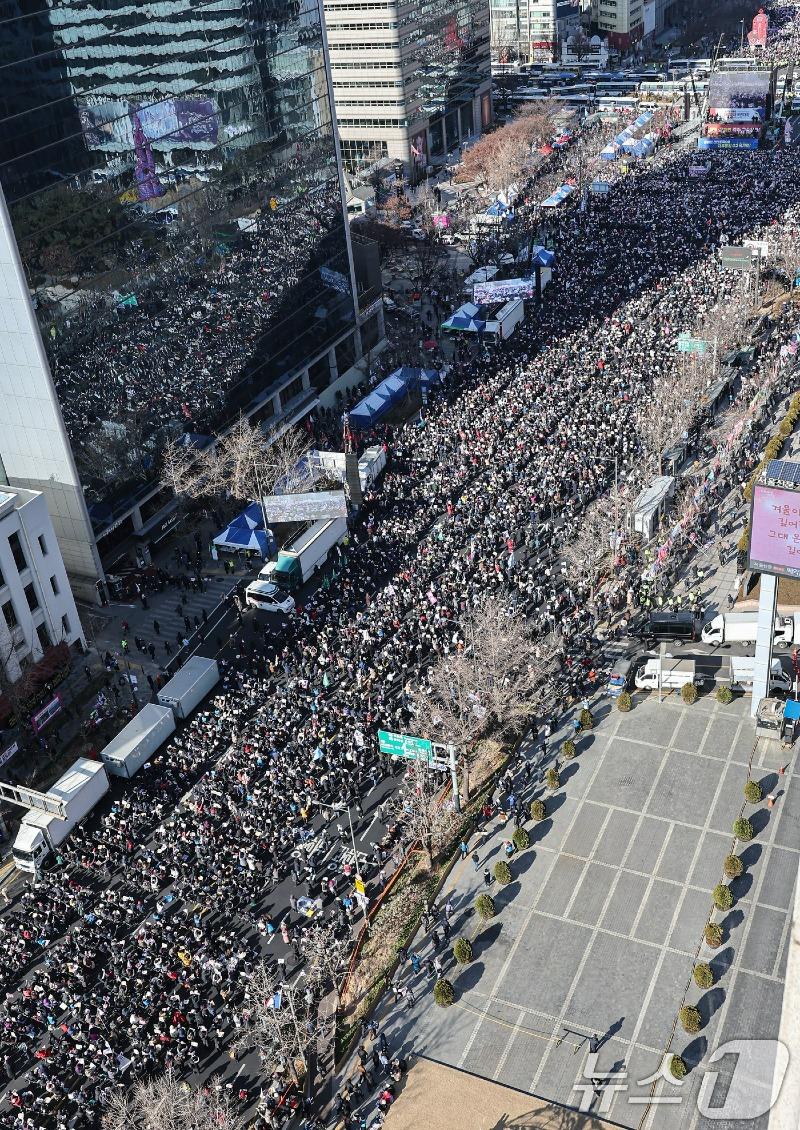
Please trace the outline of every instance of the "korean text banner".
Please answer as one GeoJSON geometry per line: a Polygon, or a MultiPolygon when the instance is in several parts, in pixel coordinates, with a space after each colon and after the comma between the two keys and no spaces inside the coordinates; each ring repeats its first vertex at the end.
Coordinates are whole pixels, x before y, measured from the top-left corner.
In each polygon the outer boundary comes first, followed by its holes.
{"type": "Polygon", "coordinates": [[[789,489],[756,485],[753,494],[753,500],[749,562],[751,569],[774,575],[800,578],[800,493],[789,489]]]}

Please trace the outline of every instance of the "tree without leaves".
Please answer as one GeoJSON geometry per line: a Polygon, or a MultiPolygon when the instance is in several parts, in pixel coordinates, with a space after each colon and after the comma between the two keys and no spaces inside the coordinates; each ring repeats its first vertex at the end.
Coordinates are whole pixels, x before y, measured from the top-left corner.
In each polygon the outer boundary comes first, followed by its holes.
{"type": "Polygon", "coordinates": [[[315,922],[303,932],[301,939],[301,952],[305,960],[305,972],[309,984],[321,994],[332,984],[338,1008],[340,996],[340,976],[346,966],[346,946],[336,935],[329,925],[315,922]]]}
{"type": "Polygon", "coordinates": [[[490,730],[508,732],[534,711],[533,698],[543,678],[543,667],[523,616],[514,610],[502,599],[490,596],[461,620],[458,626],[464,648],[459,654],[444,657],[429,671],[425,686],[420,688],[415,698],[415,709],[421,730],[433,740],[458,746],[463,759],[463,795],[468,800],[470,789],[471,746],[490,730]]]}
{"type": "Polygon", "coordinates": [[[460,817],[455,811],[451,799],[442,800],[442,791],[431,771],[420,761],[412,761],[407,775],[394,803],[394,814],[401,828],[401,839],[408,846],[418,842],[423,852],[427,869],[432,869],[434,856],[448,844],[458,825],[460,817]]]}
{"type": "Polygon", "coordinates": [[[149,1081],[139,1080],[128,1093],[114,1094],[103,1116],[102,1123],[104,1130],[243,1130],[244,1120],[234,1113],[226,1096],[212,1093],[208,1095],[190,1088],[170,1071],[149,1081]]]}

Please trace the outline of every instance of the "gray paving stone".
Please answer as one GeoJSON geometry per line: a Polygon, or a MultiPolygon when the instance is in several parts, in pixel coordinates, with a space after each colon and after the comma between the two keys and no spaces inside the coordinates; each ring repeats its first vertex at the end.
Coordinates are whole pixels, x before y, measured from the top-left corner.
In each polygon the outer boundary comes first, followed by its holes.
{"type": "Polygon", "coordinates": [[[758,897],[760,903],[787,909],[792,905],[793,894],[797,876],[798,863],[797,856],[792,852],[773,847],[764,866],[764,872],[758,897]]]}
{"type": "Polygon", "coordinates": [[[670,947],[690,954],[694,953],[702,937],[704,927],[709,917],[712,905],[709,892],[690,888],[683,892],[683,897],[675,924],[669,939],[670,947]]]}
{"type": "MultiPolygon", "coordinates": [[[[549,1045],[547,1041],[524,1030],[519,1030],[512,1034],[512,1038],[503,1062],[496,1071],[494,1077],[499,1083],[522,1090],[527,1092],[549,1045]]],[[[524,1014],[522,1025],[530,1025],[536,1019],[524,1014]]]]}
{"type": "Polygon", "coordinates": [[[591,864],[582,880],[569,915],[570,919],[592,926],[597,925],[610,889],[617,875],[616,870],[600,864],[591,864]]]}
{"type": "Polygon", "coordinates": [[[778,956],[786,917],[783,912],[771,910],[757,904],[751,911],[751,920],[747,940],[740,958],[742,968],[758,973],[771,975],[778,956]]]}
{"type": "Polygon", "coordinates": [[[540,894],[537,905],[538,909],[548,913],[560,915],[564,913],[580,880],[585,865],[583,861],[572,857],[560,856],[552,870],[548,879],[540,894]]]}
{"type": "Polygon", "coordinates": [[[724,834],[720,832],[710,831],[704,834],[700,852],[691,876],[691,884],[710,891],[721,879],[724,860],[730,849],[733,834],[724,834]]]}
{"type": "Polygon", "coordinates": [[[681,999],[692,969],[692,962],[690,957],[668,952],[664,956],[652,989],[652,993],[646,1007],[642,1024],[637,1037],[638,1042],[660,1049],[665,1048],[675,1019],[677,1004],[681,999]]]}
{"type": "Polygon", "coordinates": [[[652,874],[656,867],[660,854],[670,832],[670,825],[663,820],[645,817],[635,835],[625,865],[632,870],[652,874]]]}
{"type": "Polygon", "coordinates": [[[654,793],[648,805],[648,812],[703,827],[720,773],[720,766],[715,762],[672,750],[666,754],[666,762],[660,776],[654,793]]]}
{"type": "Polygon", "coordinates": [[[661,878],[674,880],[683,884],[687,882],[692,866],[694,855],[701,838],[701,834],[699,830],[678,826],[672,826],[664,853],[659,863],[656,874],[661,878]]]}
{"type": "Polygon", "coordinates": [[[619,878],[601,924],[605,928],[626,935],[630,932],[646,892],[648,881],[645,877],[623,872],[619,878]]]}
{"type": "Polygon", "coordinates": [[[738,815],[744,798],[743,790],[747,777],[747,770],[739,764],[729,764],[723,769],[724,776],[723,783],[709,823],[710,828],[727,833],[730,829],[733,821],[738,815]]]}
{"type": "Polygon", "coordinates": [[[593,940],[587,961],[582,971],[568,1011],[568,1020],[575,1026],[586,1026],[595,1031],[604,1031],[613,1024],[621,1024],[616,1034],[622,1039],[630,1039],[658,958],[658,952],[652,947],[642,945],[633,940],[624,940],[605,934],[599,934],[593,940]]]}
{"type": "Polygon", "coordinates": [[[534,913],[518,944],[514,959],[499,987],[498,994],[508,1000],[515,1000],[522,1006],[556,1016],[560,1013],[581,960],[590,941],[591,931],[587,928],[565,921],[559,921],[534,913]]]}
{"type": "Polygon", "coordinates": [[[635,937],[647,941],[665,943],[669,934],[672,920],[676,911],[680,895],[680,889],[674,885],[655,880],[646,898],[642,914],[634,932],[635,937]]]}
{"type": "Polygon", "coordinates": [[[621,864],[627,850],[638,820],[637,814],[619,811],[612,811],[611,816],[602,837],[595,850],[593,857],[596,861],[608,863],[616,866],[621,864]]]}
{"type": "Polygon", "coordinates": [[[672,746],[680,750],[692,753],[699,753],[709,728],[710,718],[703,713],[685,711],[672,738],[672,746]]]}
{"type": "Polygon", "coordinates": [[[613,752],[606,761],[604,772],[596,777],[592,787],[591,799],[628,809],[639,811],[645,802],[662,759],[662,751],[649,745],[627,740],[614,742],[613,752]]]}
{"type": "Polygon", "coordinates": [[[563,852],[585,859],[593,857],[592,849],[608,814],[608,810],[605,806],[585,802],[581,809],[579,818],[564,841],[563,846],[563,852]]]}

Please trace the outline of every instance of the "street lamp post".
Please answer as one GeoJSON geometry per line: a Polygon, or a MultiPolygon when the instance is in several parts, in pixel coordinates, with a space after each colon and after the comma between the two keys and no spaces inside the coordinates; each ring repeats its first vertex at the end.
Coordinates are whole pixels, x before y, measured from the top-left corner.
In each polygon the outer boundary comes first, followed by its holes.
{"type": "Polygon", "coordinates": [[[740,45],[740,50],[743,51],[744,30],[745,20],[741,18],[740,23],[741,28],[740,45]]]}
{"type": "MultiPolygon", "coordinates": [[[[358,858],[350,809],[349,805],[332,805],[317,800],[316,802],[319,807],[334,812],[346,812],[347,814],[351,843],[353,854],[353,863],[356,877],[360,874],[358,866],[358,858]]],[[[367,922],[367,914],[365,905],[359,903],[365,923],[367,922]]]]}

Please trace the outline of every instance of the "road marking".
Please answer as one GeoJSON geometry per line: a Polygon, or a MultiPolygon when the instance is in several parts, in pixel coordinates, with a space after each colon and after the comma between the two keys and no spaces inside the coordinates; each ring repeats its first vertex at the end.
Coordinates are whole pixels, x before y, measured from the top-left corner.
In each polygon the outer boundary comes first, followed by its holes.
{"type": "Polygon", "coordinates": [[[363,834],[359,838],[359,842],[363,842],[366,838],[371,830],[374,824],[378,821],[378,817],[377,812],[373,817],[363,834]]]}

